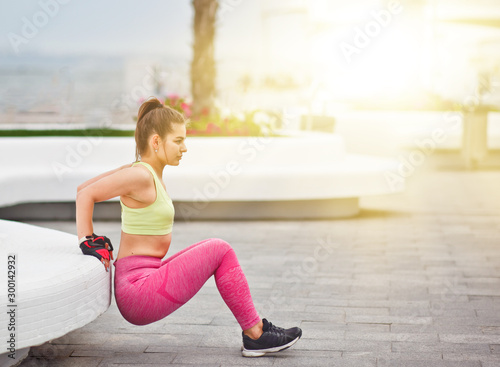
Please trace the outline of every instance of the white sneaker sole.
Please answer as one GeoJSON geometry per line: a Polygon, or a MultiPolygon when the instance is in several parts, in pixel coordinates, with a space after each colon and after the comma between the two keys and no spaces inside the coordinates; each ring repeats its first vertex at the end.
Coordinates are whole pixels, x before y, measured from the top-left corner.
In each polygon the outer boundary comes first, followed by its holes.
{"type": "Polygon", "coordinates": [[[290,347],[297,342],[300,338],[300,336],[298,336],[298,337],[287,344],[280,346],[272,348],[263,349],[257,350],[248,350],[244,348],[244,346],[241,347],[243,357],[259,357],[269,353],[275,353],[286,349],[290,347]]]}

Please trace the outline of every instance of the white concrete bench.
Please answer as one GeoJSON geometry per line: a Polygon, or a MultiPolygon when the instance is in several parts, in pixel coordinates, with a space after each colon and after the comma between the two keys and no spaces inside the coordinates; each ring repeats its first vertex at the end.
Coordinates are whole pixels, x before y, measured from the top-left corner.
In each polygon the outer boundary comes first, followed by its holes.
{"type": "MultiPolygon", "coordinates": [[[[77,236],[53,230],[10,221],[0,220],[0,249],[2,269],[6,269],[9,254],[15,256],[14,274],[9,274],[15,276],[15,286],[8,288],[8,284],[5,280],[0,287],[0,333],[2,337],[0,341],[0,366],[16,363],[33,346],[39,345],[64,335],[91,322],[108,309],[111,301],[111,272],[106,272],[103,266],[96,258],[83,255],[79,249],[77,236]],[[9,358],[7,353],[11,339],[15,341],[16,359],[9,358]],[[14,306],[10,306],[10,301],[14,301],[14,306]],[[14,310],[8,315],[6,310],[14,310]],[[12,339],[10,333],[14,333],[12,339]]],[[[4,271],[4,278],[8,274],[4,271]]]]}
{"type": "MultiPolygon", "coordinates": [[[[397,188],[387,182],[387,172],[397,174],[398,165],[396,161],[367,156],[346,154],[342,137],[330,134],[305,133],[297,136],[261,138],[237,137],[208,138],[188,137],[187,142],[188,151],[178,167],[166,167],[164,175],[167,190],[176,204],[176,217],[185,219],[212,218],[323,217],[349,216],[359,213],[359,197],[392,193],[404,189],[403,180],[397,188]],[[235,210],[235,203],[245,206],[235,210]]],[[[71,202],[75,199],[76,187],[85,180],[98,174],[134,160],[135,145],[134,138],[6,138],[0,139],[0,163],[3,173],[0,179],[0,207],[24,203],[71,202]]]]}

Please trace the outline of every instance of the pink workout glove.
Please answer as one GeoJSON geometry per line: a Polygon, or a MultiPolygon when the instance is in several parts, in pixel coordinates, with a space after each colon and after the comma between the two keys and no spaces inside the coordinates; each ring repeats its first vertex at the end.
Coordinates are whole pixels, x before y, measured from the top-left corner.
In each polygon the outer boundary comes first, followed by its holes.
{"type": "Polygon", "coordinates": [[[99,236],[93,233],[91,236],[86,236],[84,240],[83,238],[80,243],[80,248],[85,255],[91,255],[97,258],[104,264],[107,272],[109,268],[109,262],[113,257],[112,250],[113,252],[113,247],[109,238],[105,236],[99,236]]]}

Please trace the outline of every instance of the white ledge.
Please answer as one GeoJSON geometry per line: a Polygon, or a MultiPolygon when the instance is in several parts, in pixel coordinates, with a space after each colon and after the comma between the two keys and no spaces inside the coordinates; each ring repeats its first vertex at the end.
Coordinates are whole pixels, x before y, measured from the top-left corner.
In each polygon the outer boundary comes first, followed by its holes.
{"type": "Polygon", "coordinates": [[[96,258],[83,255],[77,244],[77,236],[62,232],[15,222],[0,220],[0,245],[3,261],[7,261],[8,254],[15,255],[15,303],[16,307],[8,307],[7,286],[0,287],[0,305],[3,311],[0,315],[0,334],[4,336],[0,341],[2,353],[9,347],[7,335],[11,332],[7,330],[10,318],[4,310],[15,309],[15,338],[17,350],[41,344],[64,335],[89,323],[107,310],[111,301],[111,272],[106,272],[103,266],[96,258]]]}
{"type": "MultiPolygon", "coordinates": [[[[166,166],[163,177],[168,191],[174,202],[197,202],[201,201],[220,202],[234,202],[323,200],[354,198],[370,195],[390,194],[404,189],[404,178],[399,176],[397,188],[386,177],[398,175],[398,161],[368,156],[346,154],[342,137],[330,134],[304,134],[296,136],[263,138],[237,137],[206,138],[190,137],[186,141],[188,149],[178,167],[166,166]]],[[[134,160],[135,142],[133,138],[48,137],[44,138],[0,138],[0,161],[3,171],[0,181],[0,207],[25,203],[64,202],[74,202],[77,186],[89,178],[134,160]]]]}

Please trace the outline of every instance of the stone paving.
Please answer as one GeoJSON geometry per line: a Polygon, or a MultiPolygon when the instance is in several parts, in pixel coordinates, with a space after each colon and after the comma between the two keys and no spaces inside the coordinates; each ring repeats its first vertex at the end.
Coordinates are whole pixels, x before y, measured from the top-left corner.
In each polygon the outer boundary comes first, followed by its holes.
{"type": "MultiPolygon", "coordinates": [[[[173,243],[169,255],[196,241],[211,237],[222,237],[233,245],[248,279],[254,300],[262,316],[281,326],[288,327],[299,325],[303,330],[303,338],[292,348],[273,356],[251,359],[240,357],[241,338],[239,327],[217,292],[213,279],[186,305],[165,319],[147,326],[134,326],[124,320],[113,303],[107,312],[92,323],[61,338],[32,349],[29,357],[20,366],[121,366],[287,366],[424,367],[492,367],[500,364],[500,170],[490,170],[471,172],[460,170],[435,171],[422,169],[409,178],[407,192],[390,196],[362,198],[363,213],[357,218],[318,221],[182,222],[175,223],[173,243]]],[[[95,222],[96,232],[106,234],[118,244],[120,226],[115,222],[95,222]]],[[[54,222],[37,224],[74,233],[74,223],[54,222]]]]}

